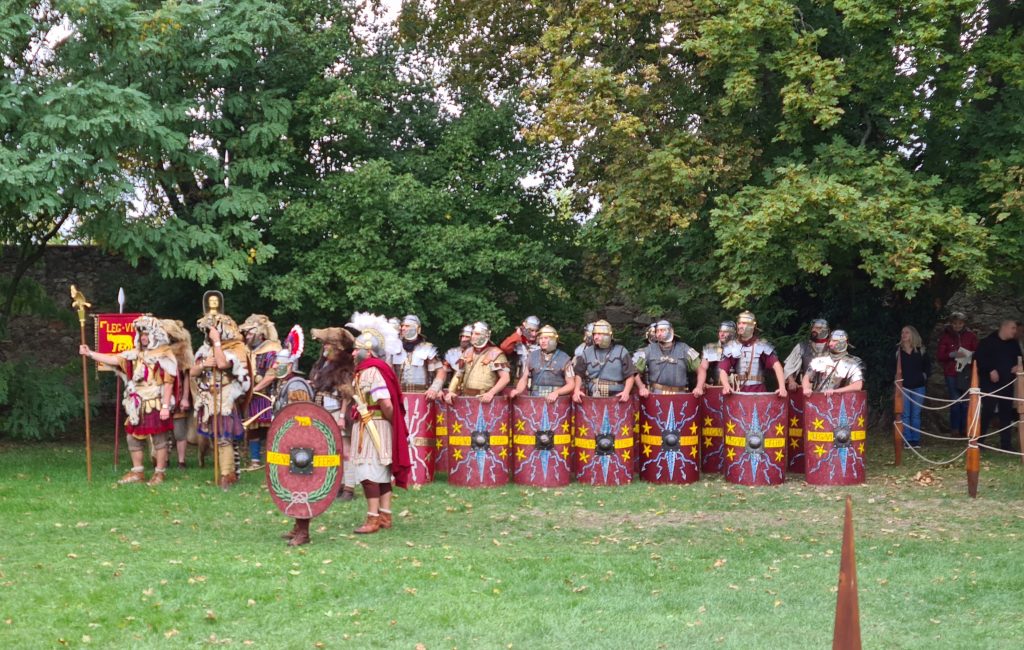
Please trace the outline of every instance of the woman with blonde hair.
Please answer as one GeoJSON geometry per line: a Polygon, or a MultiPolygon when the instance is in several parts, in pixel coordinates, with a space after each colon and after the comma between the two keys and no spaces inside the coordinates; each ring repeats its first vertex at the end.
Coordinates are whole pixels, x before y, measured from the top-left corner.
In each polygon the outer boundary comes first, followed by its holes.
{"type": "Polygon", "coordinates": [[[923,344],[920,334],[913,326],[908,325],[902,328],[897,354],[903,380],[904,398],[904,406],[902,417],[905,446],[920,448],[921,407],[925,397],[927,379],[931,371],[931,363],[923,344]]]}

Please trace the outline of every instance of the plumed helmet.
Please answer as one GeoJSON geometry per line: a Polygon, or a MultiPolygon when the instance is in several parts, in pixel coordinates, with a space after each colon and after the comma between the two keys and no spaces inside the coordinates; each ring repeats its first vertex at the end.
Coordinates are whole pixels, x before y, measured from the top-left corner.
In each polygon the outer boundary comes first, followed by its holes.
{"type": "Polygon", "coordinates": [[[370,350],[377,357],[383,359],[400,351],[402,347],[397,331],[386,317],[367,312],[355,312],[345,328],[354,328],[361,333],[354,340],[354,349],[370,350]]]}

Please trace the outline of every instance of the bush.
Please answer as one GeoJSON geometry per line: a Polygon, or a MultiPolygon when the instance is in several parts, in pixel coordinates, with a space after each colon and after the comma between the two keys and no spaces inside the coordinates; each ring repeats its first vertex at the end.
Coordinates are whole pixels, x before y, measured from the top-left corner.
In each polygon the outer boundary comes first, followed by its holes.
{"type": "Polygon", "coordinates": [[[54,369],[41,368],[25,362],[0,362],[0,437],[29,441],[51,440],[60,436],[65,430],[68,422],[82,414],[82,398],[80,389],[74,387],[73,369],[78,367],[76,363],[54,369]]]}

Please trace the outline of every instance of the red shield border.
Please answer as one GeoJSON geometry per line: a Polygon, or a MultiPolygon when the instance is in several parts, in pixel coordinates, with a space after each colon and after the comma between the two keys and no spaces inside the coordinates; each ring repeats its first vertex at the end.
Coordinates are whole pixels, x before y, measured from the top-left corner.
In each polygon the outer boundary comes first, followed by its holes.
{"type": "Polygon", "coordinates": [[[705,473],[721,473],[725,464],[723,397],[721,386],[707,386],[701,398],[701,412],[700,416],[701,438],[701,470],[705,473]]]}
{"type": "Polygon", "coordinates": [[[425,393],[403,393],[410,459],[412,464],[409,481],[414,484],[426,484],[434,480],[436,458],[437,454],[436,419],[437,414],[436,401],[426,399],[425,393]]]}

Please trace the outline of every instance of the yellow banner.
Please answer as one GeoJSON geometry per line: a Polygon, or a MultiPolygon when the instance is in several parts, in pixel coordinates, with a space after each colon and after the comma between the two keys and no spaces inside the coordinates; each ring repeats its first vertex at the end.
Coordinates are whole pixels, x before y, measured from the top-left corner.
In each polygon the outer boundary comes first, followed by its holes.
{"type": "Polygon", "coordinates": [[[786,442],[785,438],[780,437],[776,438],[768,438],[764,439],[764,447],[767,449],[776,448],[780,448],[785,447],[786,442]]]}
{"type": "Polygon", "coordinates": [[[413,442],[413,446],[418,447],[430,447],[432,448],[436,446],[436,439],[424,437],[416,437],[413,442]]]}
{"type": "Polygon", "coordinates": [[[699,440],[697,436],[685,436],[680,438],[679,446],[691,446],[699,444],[699,440]]]}
{"type": "Polygon", "coordinates": [[[662,446],[662,436],[656,436],[645,434],[641,436],[641,440],[642,444],[647,445],[651,445],[662,446]]]}
{"type": "Polygon", "coordinates": [[[862,440],[866,439],[866,430],[852,430],[851,433],[851,440],[855,441],[862,440]]]}
{"type": "MultiPolygon", "coordinates": [[[[341,463],[341,459],[340,455],[315,455],[313,458],[313,467],[339,467],[341,463]]],[[[283,466],[290,466],[290,455],[286,453],[267,451],[267,460],[268,464],[283,466]]]]}
{"type": "Polygon", "coordinates": [[[789,428],[789,437],[803,437],[803,428],[789,428]]]}
{"type": "Polygon", "coordinates": [[[807,431],[807,440],[810,442],[833,442],[834,436],[832,431],[807,431]]]}
{"type": "Polygon", "coordinates": [[[706,427],[702,429],[702,434],[706,437],[722,437],[723,433],[721,427],[706,427]]]}
{"type": "Polygon", "coordinates": [[[437,437],[448,437],[448,428],[445,426],[437,426],[435,429],[435,433],[437,437]]]}
{"type": "Polygon", "coordinates": [[[745,447],[746,445],[746,438],[741,436],[725,436],[725,443],[730,446],[745,447]]]}

